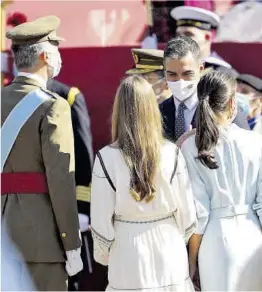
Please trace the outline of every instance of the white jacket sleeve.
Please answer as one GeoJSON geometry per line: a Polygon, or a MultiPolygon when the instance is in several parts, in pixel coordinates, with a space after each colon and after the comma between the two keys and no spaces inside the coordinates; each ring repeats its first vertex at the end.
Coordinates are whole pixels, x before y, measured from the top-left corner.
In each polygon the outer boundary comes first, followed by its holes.
{"type": "Polygon", "coordinates": [[[259,218],[261,226],[262,226],[262,150],[261,152],[260,163],[259,174],[257,180],[257,191],[255,203],[253,206],[253,208],[256,212],[259,218]]]}
{"type": "Polygon", "coordinates": [[[183,156],[180,150],[179,150],[177,158],[177,167],[176,172],[172,181],[172,185],[178,206],[177,213],[176,217],[180,228],[185,238],[186,244],[190,238],[195,231],[197,226],[196,212],[190,180],[186,164],[183,156]]]}
{"type": "MultiPolygon", "coordinates": [[[[101,165],[98,157],[96,157],[94,165],[92,177],[91,194],[91,227],[92,235],[94,243],[94,260],[103,265],[108,265],[109,250],[114,240],[114,231],[113,220],[115,205],[115,194],[113,190],[108,182],[101,165]]],[[[108,173],[110,174],[107,168],[108,173]]]]}
{"type": "Polygon", "coordinates": [[[198,222],[197,227],[195,234],[204,234],[208,222],[210,210],[210,200],[206,191],[206,188],[204,183],[201,178],[199,171],[197,167],[197,161],[195,157],[186,149],[182,146],[181,150],[184,155],[192,187],[195,204],[197,215],[198,222]]]}

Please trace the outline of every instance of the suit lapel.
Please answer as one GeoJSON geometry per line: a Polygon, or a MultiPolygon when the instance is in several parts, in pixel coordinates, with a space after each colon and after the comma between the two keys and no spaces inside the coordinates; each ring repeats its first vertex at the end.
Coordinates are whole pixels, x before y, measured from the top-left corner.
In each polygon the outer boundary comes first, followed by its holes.
{"type": "Polygon", "coordinates": [[[175,138],[175,114],[176,110],[173,97],[172,95],[167,101],[166,99],[162,112],[163,117],[165,134],[167,138],[172,140],[172,142],[175,138]]]}
{"type": "Polygon", "coordinates": [[[171,97],[170,102],[170,106],[169,104],[168,111],[169,111],[168,114],[169,117],[168,122],[169,122],[168,127],[170,130],[170,131],[172,134],[173,140],[175,137],[175,123],[176,109],[173,97],[171,97]]]}
{"type": "Polygon", "coordinates": [[[191,124],[193,129],[196,128],[197,122],[197,110],[196,108],[191,124]]]}

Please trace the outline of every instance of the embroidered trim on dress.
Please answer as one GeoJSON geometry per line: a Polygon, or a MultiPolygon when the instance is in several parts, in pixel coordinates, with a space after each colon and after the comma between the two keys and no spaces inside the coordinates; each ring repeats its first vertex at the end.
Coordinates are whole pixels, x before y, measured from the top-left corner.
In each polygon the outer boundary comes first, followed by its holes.
{"type": "Polygon", "coordinates": [[[106,247],[110,247],[111,245],[114,241],[114,239],[110,240],[106,238],[99,233],[91,227],[92,236],[102,244],[106,246],[106,247]]]}
{"type": "MultiPolygon", "coordinates": [[[[136,221],[126,220],[122,219],[117,216],[114,217],[114,221],[122,222],[122,223],[139,224],[152,223],[161,221],[174,217],[174,214],[170,215],[164,217],[148,220],[136,221]]],[[[176,212],[175,210],[174,213],[176,212]]]]}

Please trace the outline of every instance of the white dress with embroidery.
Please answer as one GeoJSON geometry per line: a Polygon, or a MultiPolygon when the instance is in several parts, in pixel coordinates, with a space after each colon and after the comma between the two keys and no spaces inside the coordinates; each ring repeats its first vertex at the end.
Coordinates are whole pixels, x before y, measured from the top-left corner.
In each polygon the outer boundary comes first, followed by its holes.
{"type": "Polygon", "coordinates": [[[108,265],[109,271],[109,284],[106,290],[138,290],[193,291],[193,286],[189,277],[187,252],[185,243],[195,230],[196,224],[196,214],[186,164],[180,151],[178,155],[177,170],[171,184],[170,180],[174,169],[177,153],[175,144],[165,141],[161,151],[161,160],[156,178],[156,197],[149,203],[135,201],[129,191],[130,177],[128,168],[119,149],[113,146],[107,146],[100,151],[107,171],[117,191],[114,191],[106,178],[99,159],[96,157],[93,173],[91,195],[91,217],[92,233],[94,241],[94,257],[96,261],[104,265],[108,265]]]}

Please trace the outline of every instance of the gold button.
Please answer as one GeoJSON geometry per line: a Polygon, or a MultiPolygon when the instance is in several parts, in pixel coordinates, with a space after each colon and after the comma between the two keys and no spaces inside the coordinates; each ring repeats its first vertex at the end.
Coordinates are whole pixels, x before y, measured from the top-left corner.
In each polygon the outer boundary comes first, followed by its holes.
{"type": "Polygon", "coordinates": [[[66,233],[62,233],[61,235],[64,239],[67,235],[66,233]]]}

